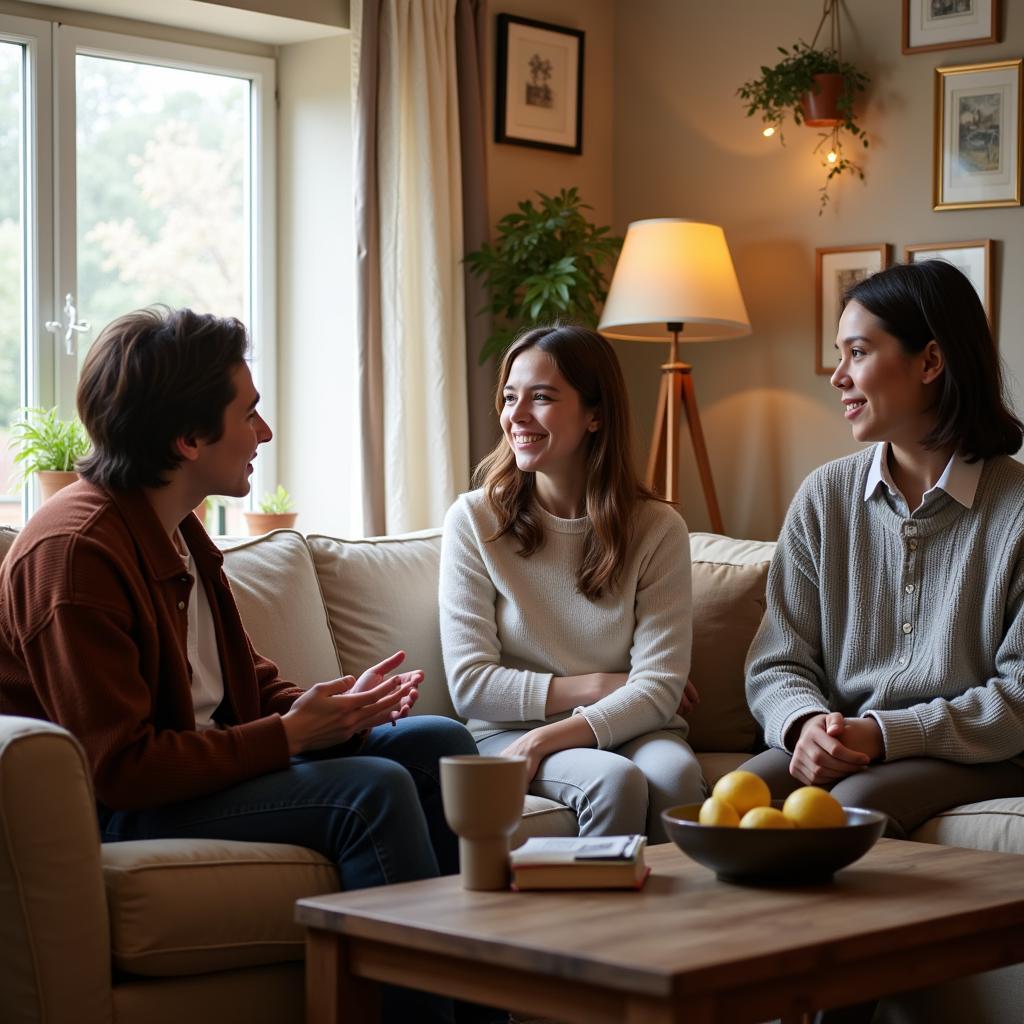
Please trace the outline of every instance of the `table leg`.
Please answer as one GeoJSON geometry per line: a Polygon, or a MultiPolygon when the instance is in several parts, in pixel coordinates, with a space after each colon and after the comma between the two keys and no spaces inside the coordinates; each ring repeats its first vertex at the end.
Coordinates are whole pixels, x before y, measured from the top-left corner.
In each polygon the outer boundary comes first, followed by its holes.
{"type": "Polygon", "coordinates": [[[354,976],[350,971],[347,944],[344,936],[310,928],[307,933],[306,954],[306,1024],[374,1024],[380,1024],[380,986],[377,982],[354,976]]]}

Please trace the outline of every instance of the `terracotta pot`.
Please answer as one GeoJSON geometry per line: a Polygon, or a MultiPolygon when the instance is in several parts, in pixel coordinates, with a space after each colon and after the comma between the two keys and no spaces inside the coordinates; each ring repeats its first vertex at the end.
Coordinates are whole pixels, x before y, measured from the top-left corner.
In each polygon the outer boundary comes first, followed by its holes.
{"type": "Polygon", "coordinates": [[[807,126],[814,127],[835,127],[843,122],[843,117],[838,107],[838,102],[844,94],[844,80],[841,74],[820,74],[814,76],[815,88],[804,94],[801,103],[804,119],[807,126]]]}
{"type": "Polygon", "coordinates": [[[289,529],[294,527],[298,513],[294,512],[276,514],[272,513],[246,512],[244,514],[250,536],[258,536],[279,529],[289,529]]]}
{"type": "Polygon", "coordinates": [[[60,490],[78,480],[78,474],[73,471],[40,471],[36,473],[38,481],[40,496],[43,503],[60,490]]]}

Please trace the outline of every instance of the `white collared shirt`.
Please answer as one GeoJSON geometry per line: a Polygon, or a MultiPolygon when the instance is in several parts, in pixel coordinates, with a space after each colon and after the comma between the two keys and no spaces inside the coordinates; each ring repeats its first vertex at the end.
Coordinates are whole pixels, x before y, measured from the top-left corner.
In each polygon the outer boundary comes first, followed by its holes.
{"type": "MultiPolygon", "coordinates": [[[[980,459],[972,463],[967,462],[955,451],[936,483],[924,493],[917,511],[926,504],[929,498],[935,491],[942,490],[966,509],[970,509],[973,505],[984,462],[980,459]]],[[[888,465],[889,442],[880,442],[876,445],[865,487],[864,500],[871,498],[880,484],[884,484],[893,497],[903,497],[893,480],[888,465]]]]}

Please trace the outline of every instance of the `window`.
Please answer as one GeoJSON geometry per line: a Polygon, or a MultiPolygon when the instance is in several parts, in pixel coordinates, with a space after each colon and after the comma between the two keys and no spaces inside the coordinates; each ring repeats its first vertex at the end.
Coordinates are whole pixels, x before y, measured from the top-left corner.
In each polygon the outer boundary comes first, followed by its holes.
{"type": "MultiPolygon", "coordinates": [[[[6,273],[0,285],[0,428],[19,405],[58,405],[63,416],[71,416],[80,364],[102,326],[121,313],[156,302],[241,318],[250,327],[254,373],[267,415],[273,415],[275,379],[273,240],[274,230],[274,64],[270,60],[53,25],[52,105],[42,101],[49,92],[48,72],[41,61],[31,62],[27,28],[42,47],[52,26],[0,19],[0,267],[20,267],[20,277],[6,273]],[[29,134],[23,126],[30,115],[38,120],[40,139],[52,132],[57,144],[52,197],[30,194],[25,168],[33,162],[29,134]],[[34,254],[25,242],[32,224],[53,237],[34,254]],[[32,310],[32,280],[53,282],[52,289],[40,289],[32,310]],[[7,369],[15,369],[20,386],[16,397],[7,369]]],[[[268,449],[258,461],[253,491],[259,493],[276,485],[275,453],[268,449]]],[[[14,522],[30,507],[5,494],[0,500],[0,517],[14,522]]],[[[228,505],[228,529],[239,533],[240,510],[228,505]]]]}

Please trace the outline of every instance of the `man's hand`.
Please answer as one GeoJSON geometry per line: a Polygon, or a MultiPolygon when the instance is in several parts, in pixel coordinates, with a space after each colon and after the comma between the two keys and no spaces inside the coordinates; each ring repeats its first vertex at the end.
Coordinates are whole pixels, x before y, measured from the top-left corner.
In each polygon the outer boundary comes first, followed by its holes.
{"type": "Polygon", "coordinates": [[[290,709],[282,718],[288,740],[289,754],[296,754],[344,743],[358,733],[405,716],[418,699],[418,687],[424,677],[421,671],[407,672],[385,679],[386,673],[404,661],[404,652],[397,652],[389,658],[365,671],[357,680],[351,676],[316,684],[295,700],[290,709]]]}
{"type": "MultiPolygon", "coordinates": [[[[386,674],[401,665],[406,656],[404,651],[398,651],[376,665],[369,668],[358,678],[352,688],[353,692],[365,692],[378,686],[385,681],[386,674]]],[[[396,675],[387,681],[401,685],[407,685],[411,687],[400,703],[400,707],[392,711],[390,717],[393,723],[402,717],[406,717],[418,698],[420,685],[425,677],[421,670],[414,670],[396,675]]]]}
{"type": "Polygon", "coordinates": [[[810,716],[804,721],[791,760],[789,771],[794,778],[809,785],[817,785],[837,781],[866,767],[873,758],[868,751],[859,749],[858,744],[866,745],[867,731],[856,726],[852,737],[847,735],[848,724],[869,722],[877,729],[877,724],[868,719],[846,719],[838,711],[810,716]],[[848,738],[853,745],[847,745],[848,738]]]}
{"type": "Polygon", "coordinates": [[[684,690],[677,709],[677,715],[684,716],[690,711],[700,702],[699,692],[689,678],[685,685],[684,690]]]}

